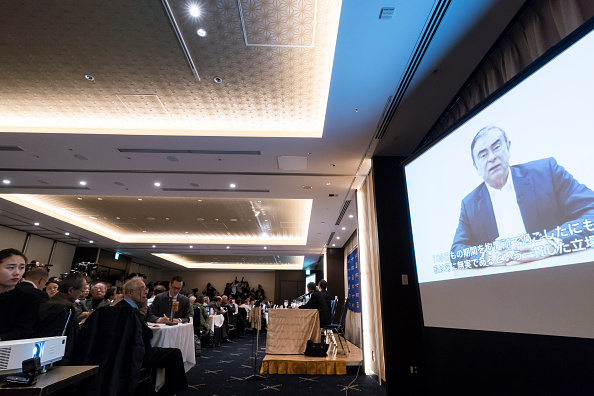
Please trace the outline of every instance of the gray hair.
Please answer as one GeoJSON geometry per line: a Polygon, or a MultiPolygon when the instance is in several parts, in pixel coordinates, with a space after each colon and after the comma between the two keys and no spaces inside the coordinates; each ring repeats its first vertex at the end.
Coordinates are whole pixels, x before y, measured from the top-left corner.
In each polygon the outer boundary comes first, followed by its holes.
{"type": "Polygon", "coordinates": [[[485,133],[491,130],[499,130],[502,134],[505,141],[507,147],[508,141],[508,139],[506,134],[505,131],[498,127],[493,125],[489,125],[484,127],[479,130],[473,139],[471,143],[471,156],[473,163],[473,164],[476,168],[475,158],[474,157],[473,150],[477,140],[485,133]]]}
{"type": "Polygon", "coordinates": [[[137,281],[141,281],[144,282],[143,278],[138,276],[137,276],[130,279],[124,284],[122,288],[122,292],[124,296],[128,294],[137,290],[138,288],[136,285],[137,281]]]}

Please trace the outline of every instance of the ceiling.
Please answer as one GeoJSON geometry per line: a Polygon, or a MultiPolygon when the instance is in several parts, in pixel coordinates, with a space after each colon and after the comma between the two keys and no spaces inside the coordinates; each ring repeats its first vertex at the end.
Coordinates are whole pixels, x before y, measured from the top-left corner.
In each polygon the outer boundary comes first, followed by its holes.
{"type": "Polygon", "coordinates": [[[135,262],[159,268],[306,268],[316,264],[326,247],[342,247],[356,229],[356,191],[369,170],[372,155],[410,155],[523,3],[511,0],[396,1],[314,0],[219,0],[215,1],[47,0],[19,0],[4,5],[0,20],[0,169],[0,192],[0,224],[78,246],[95,246],[131,255],[135,262]],[[192,16],[192,4],[199,9],[199,17],[192,16]],[[207,33],[202,37],[196,34],[199,28],[207,33]]]}

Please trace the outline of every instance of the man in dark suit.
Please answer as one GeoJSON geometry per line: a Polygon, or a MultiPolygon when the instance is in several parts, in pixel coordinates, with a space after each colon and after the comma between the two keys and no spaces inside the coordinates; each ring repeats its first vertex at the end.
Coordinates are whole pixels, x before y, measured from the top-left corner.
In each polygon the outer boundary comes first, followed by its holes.
{"type": "Polygon", "coordinates": [[[329,325],[331,321],[330,314],[330,309],[323,295],[318,291],[314,282],[310,282],[307,286],[310,297],[309,302],[297,308],[302,309],[316,309],[319,311],[320,325],[321,326],[329,325]]]}
{"type": "Polygon", "coordinates": [[[594,192],[580,183],[552,158],[533,161],[519,165],[509,166],[511,144],[504,131],[497,127],[489,126],[478,131],[471,145],[471,153],[474,165],[484,182],[462,200],[459,223],[451,249],[451,260],[456,269],[463,269],[520,264],[542,259],[554,255],[584,250],[592,241],[588,238],[594,234],[594,192]]]}
{"type": "Polygon", "coordinates": [[[25,274],[23,280],[15,286],[17,288],[21,288],[25,289],[29,292],[39,296],[41,303],[45,303],[49,300],[49,296],[43,289],[47,281],[49,276],[48,272],[44,269],[39,267],[34,267],[25,274]]]}
{"type": "Polygon", "coordinates": [[[131,306],[136,312],[142,323],[142,336],[145,347],[145,353],[142,365],[144,367],[165,368],[165,383],[158,393],[158,395],[172,395],[185,389],[188,387],[183,362],[182,354],[178,348],[167,348],[151,347],[150,341],[153,336],[152,330],[146,325],[145,318],[138,310],[139,306],[146,305],[148,291],[141,277],[134,277],[125,283],[122,291],[124,299],[115,305],[115,307],[124,307],[131,306]]]}
{"type": "Polygon", "coordinates": [[[174,302],[178,302],[178,309],[174,314],[174,322],[180,322],[182,318],[189,319],[189,317],[193,316],[193,311],[188,298],[180,294],[179,294],[183,286],[183,279],[179,276],[174,276],[169,283],[169,291],[159,294],[155,297],[151,306],[151,314],[149,317],[149,322],[163,323],[168,322],[170,317],[172,307],[174,302]]]}

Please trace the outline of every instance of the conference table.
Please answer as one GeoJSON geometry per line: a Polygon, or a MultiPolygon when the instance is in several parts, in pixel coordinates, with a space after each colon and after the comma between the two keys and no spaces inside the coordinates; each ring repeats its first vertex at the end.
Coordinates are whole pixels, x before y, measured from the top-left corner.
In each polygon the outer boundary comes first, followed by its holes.
{"type": "MultiPolygon", "coordinates": [[[[37,375],[35,384],[29,386],[7,387],[3,387],[4,382],[0,380],[0,395],[29,396],[42,396],[50,394],[60,390],[68,386],[98,373],[99,366],[95,365],[90,365],[86,366],[56,366],[47,369],[47,372],[37,375]]],[[[14,374],[18,376],[20,374],[14,374]]]]}
{"type": "MultiPolygon", "coordinates": [[[[171,326],[158,323],[149,323],[148,325],[153,332],[153,337],[150,344],[155,347],[170,348],[178,348],[181,352],[184,364],[184,368],[187,373],[196,363],[195,352],[194,332],[193,323],[179,324],[171,326]]],[[[159,390],[165,381],[164,373],[164,369],[158,369],[156,377],[156,389],[159,390]]]]}
{"type": "Polygon", "coordinates": [[[209,315],[208,321],[208,325],[210,332],[210,333],[214,333],[215,325],[216,327],[220,327],[223,325],[224,321],[224,316],[222,315],[209,315]]]}
{"type": "Polygon", "coordinates": [[[266,354],[304,354],[308,340],[318,343],[321,341],[321,335],[319,313],[317,309],[268,309],[268,316],[266,350],[266,354]]]}

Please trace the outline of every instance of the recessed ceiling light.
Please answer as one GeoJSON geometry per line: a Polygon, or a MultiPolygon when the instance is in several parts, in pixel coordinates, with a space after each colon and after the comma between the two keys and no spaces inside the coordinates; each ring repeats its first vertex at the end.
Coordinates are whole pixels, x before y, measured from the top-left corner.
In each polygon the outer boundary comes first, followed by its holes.
{"type": "Polygon", "coordinates": [[[330,186],[332,184],[328,182],[328,183],[325,184],[328,186],[330,186]]]}
{"type": "Polygon", "coordinates": [[[148,231],[144,230],[141,232],[145,233],[148,231]]]}
{"type": "Polygon", "coordinates": [[[197,5],[191,5],[189,11],[191,16],[196,17],[198,17],[200,14],[200,10],[197,5]]]}
{"type": "Polygon", "coordinates": [[[214,82],[218,84],[222,83],[222,81],[223,81],[221,77],[217,76],[215,77],[214,78],[214,82]]]}
{"type": "Polygon", "coordinates": [[[205,37],[207,34],[206,30],[202,29],[198,29],[197,31],[197,35],[201,37],[205,37]]]}
{"type": "Polygon", "coordinates": [[[171,219],[167,217],[164,219],[169,220],[171,219]]]}
{"type": "Polygon", "coordinates": [[[153,184],[157,187],[161,186],[161,183],[160,182],[156,182],[153,184]]]}
{"type": "Polygon", "coordinates": [[[39,226],[41,224],[37,222],[34,223],[35,226],[39,226]]]}
{"type": "Polygon", "coordinates": [[[335,238],[339,240],[341,238],[338,236],[335,238]]]}
{"type": "Polygon", "coordinates": [[[217,219],[216,217],[215,221],[219,221],[218,217],[217,219]]]}
{"type": "Polygon", "coordinates": [[[200,199],[199,198],[198,202],[202,202],[204,200],[200,199]]]}
{"type": "Polygon", "coordinates": [[[190,233],[186,231],[185,234],[186,234],[190,233]]]}
{"type": "Polygon", "coordinates": [[[101,201],[104,199],[100,197],[98,198],[96,199],[100,201],[101,201]]]}
{"type": "Polygon", "coordinates": [[[68,232],[65,233],[66,237],[67,236],[71,234],[68,232]]]}
{"type": "Polygon", "coordinates": [[[342,227],[342,230],[346,230],[346,227],[342,227]]]}
{"type": "Polygon", "coordinates": [[[80,200],[84,199],[81,197],[76,198],[79,200],[80,200]]]}
{"type": "Polygon", "coordinates": [[[138,198],[138,201],[142,201],[142,198],[138,198]]]}
{"type": "Polygon", "coordinates": [[[86,181],[80,181],[79,184],[83,186],[85,186],[87,184],[86,181]]]}
{"type": "Polygon", "coordinates": [[[90,240],[89,243],[91,243],[91,244],[95,242],[92,240],[90,240]]]}
{"type": "Polygon", "coordinates": [[[190,244],[189,248],[193,248],[192,244],[191,246],[190,244]]]}
{"type": "Polygon", "coordinates": [[[236,185],[232,183],[231,185],[230,183],[230,186],[231,188],[235,188],[236,186],[236,185]]]}
{"type": "Polygon", "coordinates": [[[230,249],[230,246],[227,246],[226,249],[230,249]]]}
{"type": "Polygon", "coordinates": [[[152,248],[156,248],[156,245],[152,245],[152,248]]]}
{"type": "Polygon", "coordinates": [[[349,218],[353,218],[353,217],[352,213],[350,216],[349,214],[349,218]]]}
{"type": "Polygon", "coordinates": [[[93,216],[89,216],[90,219],[97,219],[97,217],[93,216]]]}
{"type": "Polygon", "coordinates": [[[268,222],[267,218],[265,221],[266,222],[268,222]]]}
{"type": "Polygon", "coordinates": [[[337,244],[332,244],[333,247],[337,246],[335,245],[337,244]]]}
{"type": "Polygon", "coordinates": [[[10,180],[6,179],[5,178],[2,182],[4,183],[2,184],[9,184],[12,182],[10,180]]]}
{"type": "Polygon", "coordinates": [[[265,245],[264,247],[265,251],[267,248],[265,245]]]}
{"type": "Polygon", "coordinates": [[[92,81],[94,80],[94,77],[92,75],[88,74],[86,74],[85,77],[87,80],[92,81]]]}
{"type": "Polygon", "coordinates": [[[117,220],[120,220],[120,217],[116,217],[117,220]]]}

